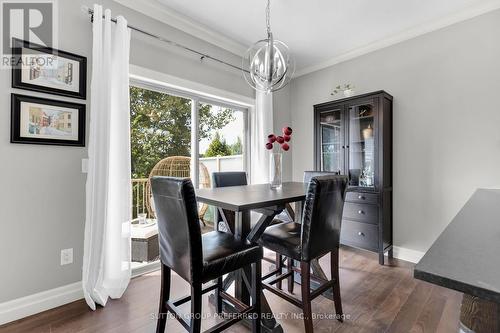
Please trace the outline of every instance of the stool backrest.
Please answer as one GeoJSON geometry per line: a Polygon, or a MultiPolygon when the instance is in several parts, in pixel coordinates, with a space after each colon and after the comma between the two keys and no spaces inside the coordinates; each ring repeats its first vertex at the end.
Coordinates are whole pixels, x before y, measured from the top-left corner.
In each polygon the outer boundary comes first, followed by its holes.
{"type": "Polygon", "coordinates": [[[248,185],[246,172],[212,172],[212,182],[214,187],[222,187],[233,186],[248,185]]]}
{"type": "Polygon", "coordinates": [[[335,175],[339,175],[339,172],[325,171],[304,171],[304,173],[303,182],[308,184],[310,182],[311,178],[316,176],[335,175]]]}
{"type": "Polygon", "coordinates": [[[154,200],[159,234],[160,255],[160,259],[163,264],[169,267],[184,279],[189,282],[193,282],[193,278],[197,276],[200,277],[203,265],[201,232],[195,191],[190,178],[164,177],[156,176],[151,179],[152,192],[154,200]]]}
{"type": "Polygon", "coordinates": [[[301,237],[302,249],[302,260],[308,261],[318,257],[339,247],[341,224],[345,196],[348,180],[347,176],[333,175],[327,175],[325,176],[316,176],[311,178],[306,195],[306,199],[303,212],[301,237]]]}
{"type": "MultiPolygon", "coordinates": [[[[237,186],[248,185],[246,172],[214,172],[212,175],[212,183],[214,188],[220,187],[237,186]]],[[[233,211],[223,209],[224,215],[227,221],[227,226],[231,230],[227,230],[234,234],[235,230],[235,215],[233,211]]],[[[217,211],[217,224],[223,220],[221,214],[217,211]]]]}

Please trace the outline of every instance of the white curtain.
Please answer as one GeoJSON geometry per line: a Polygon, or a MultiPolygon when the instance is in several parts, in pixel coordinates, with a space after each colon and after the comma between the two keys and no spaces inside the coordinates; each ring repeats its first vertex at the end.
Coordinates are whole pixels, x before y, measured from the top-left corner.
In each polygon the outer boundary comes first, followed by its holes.
{"type": "Polygon", "coordinates": [[[90,116],[88,173],[86,187],[86,217],[82,284],[87,305],[95,310],[97,304],[104,306],[109,298],[119,298],[124,292],[129,282],[131,274],[130,225],[131,215],[131,174],[129,88],[129,63],[130,31],[124,18],[118,16],[116,25],[112,23],[110,10],[103,11],[101,6],[94,4],[92,71],[90,116]]]}
{"type": "Polygon", "coordinates": [[[251,181],[255,184],[268,182],[269,174],[268,175],[269,163],[269,152],[265,147],[268,135],[273,132],[273,98],[272,93],[268,93],[257,91],[256,94],[256,104],[255,109],[251,117],[251,126],[252,130],[251,143],[251,181]]]}

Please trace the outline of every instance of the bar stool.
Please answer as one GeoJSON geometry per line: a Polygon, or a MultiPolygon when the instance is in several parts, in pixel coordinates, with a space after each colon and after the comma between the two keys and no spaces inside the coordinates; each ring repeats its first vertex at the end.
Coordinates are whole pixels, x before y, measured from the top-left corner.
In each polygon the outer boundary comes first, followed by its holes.
{"type": "MultiPolygon", "coordinates": [[[[263,256],[262,248],[247,241],[240,240],[228,233],[214,231],[201,235],[196,197],[192,182],[187,178],[161,177],[153,177],[151,181],[153,195],[158,223],[161,269],[161,286],[158,319],[156,333],[164,333],[166,325],[167,315],[170,311],[186,330],[192,333],[200,333],[201,327],[202,294],[215,289],[219,300],[217,304],[217,312],[222,312],[222,299],[226,300],[243,314],[252,314],[252,333],[259,333],[261,314],[260,305],[261,283],[261,260],[263,256]],[[221,276],[225,274],[251,265],[251,291],[252,305],[247,305],[223,291],[221,276]],[[174,300],[170,300],[171,271],[172,270],[191,285],[191,295],[174,300]],[[191,300],[191,312],[188,320],[180,313],[178,306],[191,300]],[[216,279],[214,284],[202,290],[202,284],[216,279]]],[[[231,316],[233,317],[216,325],[207,331],[211,333],[221,332],[241,320],[243,316],[231,316]]]]}
{"type": "MultiPolygon", "coordinates": [[[[309,184],[311,179],[316,176],[338,175],[339,175],[339,172],[321,171],[304,171],[303,182],[309,184]]],[[[288,291],[293,294],[294,288],[294,279],[293,275],[292,275],[288,277],[288,291]]],[[[287,269],[290,270],[295,264],[293,259],[291,258],[287,258],[287,269]]],[[[280,285],[277,286],[281,289],[280,285]]]]}
{"type": "Polygon", "coordinates": [[[268,227],[258,241],[259,244],[289,258],[300,262],[300,268],[301,280],[302,300],[296,298],[273,286],[277,282],[294,276],[295,267],[289,267],[285,273],[275,276],[275,271],[263,276],[263,287],[273,293],[303,310],[306,333],[313,333],[311,301],[332,287],[333,291],[335,308],[339,320],[342,321],[342,308],[339,281],[339,247],[341,224],[345,195],[348,180],[346,176],[327,175],[312,177],[308,186],[301,224],[291,222],[268,227]],[[317,289],[311,292],[310,285],[311,276],[310,272],[312,260],[321,257],[327,253],[331,253],[331,279],[327,281],[317,277],[312,277],[322,283],[317,289]]]}

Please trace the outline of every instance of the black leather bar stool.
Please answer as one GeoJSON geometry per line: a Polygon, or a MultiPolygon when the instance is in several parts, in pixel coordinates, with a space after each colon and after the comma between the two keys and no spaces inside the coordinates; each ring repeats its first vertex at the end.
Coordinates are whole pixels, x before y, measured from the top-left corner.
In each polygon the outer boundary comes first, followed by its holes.
{"type": "MultiPolygon", "coordinates": [[[[304,171],[303,182],[309,184],[311,179],[316,176],[338,175],[339,173],[340,172],[320,171],[304,171]]],[[[294,285],[293,283],[294,279],[293,275],[292,275],[288,277],[288,291],[292,294],[294,289],[294,285]]],[[[291,258],[287,258],[287,268],[290,270],[295,264],[293,259],[291,258]]],[[[280,285],[277,286],[281,289],[280,285]]]]}
{"type": "MultiPolygon", "coordinates": [[[[219,187],[238,186],[248,185],[247,176],[246,172],[242,171],[233,171],[229,172],[212,172],[212,183],[215,188],[219,187]]],[[[229,232],[234,233],[235,214],[231,211],[219,208],[217,214],[216,230],[219,230],[219,224],[223,223],[225,229],[229,232]]],[[[277,269],[281,269],[283,266],[283,259],[281,255],[277,253],[274,261],[264,257],[264,260],[274,263],[277,269]]],[[[274,218],[270,225],[273,225],[285,222],[290,222],[278,218],[274,218]]],[[[282,285],[281,281],[279,281],[276,286],[281,289],[282,285]]],[[[292,283],[289,282],[289,291],[293,286],[293,280],[292,283]]]]}
{"type": "MultiPolygon", "coordinates": [[[[199,333],[201,329],[201,303],[203,294],[215,289],[221,302],[217,302],[217,312],[222,312],[222,299],[226,300],[243,314],[252,314],[252,332],[256,333],[260,332],[261,259],[263,255],[262,248],[245,240],[240,240],[228,233],[214,231],[201,235],[196,197],[192,182],[187,178],[161,177],[153,177],[151,182],[158,224],[161,268],[162,266],[159,312],[157,324],[157,333],[163,333],[166,327],[167,313],[171,312],[186,330],[192,333],[199,333]],[[225,274],[251,265],[251,291],[252,305],[247,305],[224,292],[220,277],[225,274]],[[191,284],[191,295],[175,300],[170,300],[171,269],[191,284]],[[178,311],[178,306],[191,300],[191,312],[188,320],[178,311]],[[202,284],[215,279],[219,282],[202,290],[202,284]]],[[[242,319],[242,315],[233,317],[218,324],[206,331],[211,333],[220,332],[242,319]]]]}
{"type": "Polygon", "coordinates": [[[312,177],[308,187],[302,218],[302,224],[291,222],[268,227],[258,242],[263,246],[294,260],[299,261],[301,278],[302,301],[291,295],[273,286],[279,281],[294,275],[295,268],[291,267],[284,273],[276,277],[273,272],[264,276],[263,287],[303,310],[306,333],[313,333],[311,301],[330,288],[333,288],[335,308],[338,319],[342,321],[342,308],[339,284],[339,247],[341,224],[345,195],[348,180],[346,176],[332,175],[312,177]],[[311,292],[310,285],[311,276],[310,272],[312,260],[321,257],[330,252],[331,256],[331,279],[327,281],[317,277],[312,277],[322,284],[315,290],[311,292]]]}

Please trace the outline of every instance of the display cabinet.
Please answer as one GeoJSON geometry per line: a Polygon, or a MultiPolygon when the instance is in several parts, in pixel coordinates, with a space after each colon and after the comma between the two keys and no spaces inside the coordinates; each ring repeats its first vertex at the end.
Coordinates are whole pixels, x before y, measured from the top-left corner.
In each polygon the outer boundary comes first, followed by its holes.
{"type": "Polygon", "coordinates": [[[380,264],[384,264],[384,252],[392,257],[392,103],[393,97],[384,91],[371,93],[320,104],[314,106],[315,118],[315,170],[338,172],[349,177],[349,186],[345,202],[341,236],[341,243],[347,245],[378,252],[380,264]]]}

